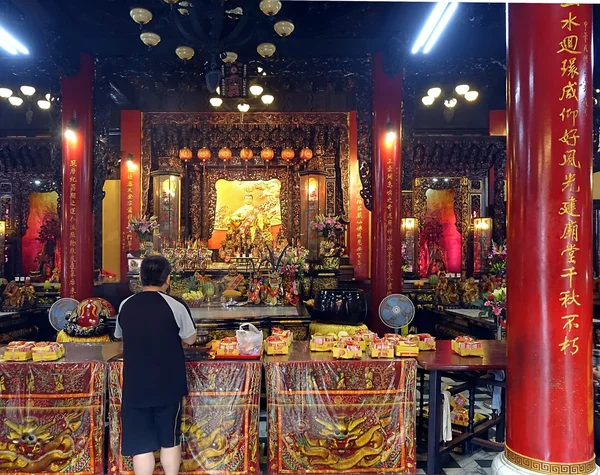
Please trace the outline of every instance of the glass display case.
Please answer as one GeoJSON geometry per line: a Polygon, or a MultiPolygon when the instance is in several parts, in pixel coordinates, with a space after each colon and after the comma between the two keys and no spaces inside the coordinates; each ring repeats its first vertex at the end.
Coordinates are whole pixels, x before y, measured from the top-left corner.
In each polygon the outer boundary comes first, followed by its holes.
{"type": "Polygon", "coordinates": [[[179,173],[166,171],[156,171],[151,174],[153,185],[153,214],[157,216],[160,228],[159,248],[172,246],[179,242],[180,238],[181,195],[181,176],[179,173]]]}

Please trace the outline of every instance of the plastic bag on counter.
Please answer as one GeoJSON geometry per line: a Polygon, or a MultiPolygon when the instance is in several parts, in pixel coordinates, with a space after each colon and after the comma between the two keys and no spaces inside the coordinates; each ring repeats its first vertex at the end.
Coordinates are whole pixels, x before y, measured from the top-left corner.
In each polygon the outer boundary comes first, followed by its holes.
{"type": "Polygon", "coordinates": [[[239,326],[241,327],[236,332],[237,344],[240,355],[259,355],[263,344],[263,332],[250,323],[245,323],[239,326]]]}

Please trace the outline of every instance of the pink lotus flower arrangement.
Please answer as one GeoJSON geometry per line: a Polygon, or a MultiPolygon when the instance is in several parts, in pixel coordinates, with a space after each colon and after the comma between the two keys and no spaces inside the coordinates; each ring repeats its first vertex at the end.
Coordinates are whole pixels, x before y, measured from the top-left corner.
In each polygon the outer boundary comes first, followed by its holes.
{"type": "Polygon", "coordinates": [[[312,225],[319,235],[321,237],[328,240],[335,240],[343,235],[345,226],[340,217],[338,216],[331,216],[317,215],[312,225]]]}
{"type": "Polygon", "coordinates": [[[492,248],[488,256],[488,265],[491,274],[496,275],[505,275],[506,271],[507,249],[506,244],[497,244],[494,242],[492,242],[492,248]]]}
{"type": "Polygon", "coordinates": [[[157,216],[153,216],[148,219],[133,217],[130,218],[128,228],[127,226],[127,231],[136,234],[139,240],[143,242],[151,240],[153,236],[160,226],[157,220],[157,216]]]}
{"type": "Polygon", "coordinates": [[[292,278],[302,277],[308,270],[308,264],[306,261],[309,253],[304,247],[300,246],[296,247],[287,247],[281,257],[277,271],[280,275],[292,278]]]}

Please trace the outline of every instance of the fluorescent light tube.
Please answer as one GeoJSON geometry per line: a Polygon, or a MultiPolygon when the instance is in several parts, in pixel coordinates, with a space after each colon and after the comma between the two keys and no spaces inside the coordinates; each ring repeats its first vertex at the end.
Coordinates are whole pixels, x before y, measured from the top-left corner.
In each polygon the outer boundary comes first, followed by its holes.
{"type": "Polygon", "coordinates": [[[411,51],[415,55],[425,44],[435,28],[447,7],[449,2],[445,1],[437,3],[427,20],[416,40],[411,51]]]}
{"type": "Polygon", "coordinates": [[[423,53],[426,54],[431,50],[444,30],[457,8],[459,3],[455,2],[451,2],[437,25],[435,29],[427,41],[423,50],[423,53]]]}

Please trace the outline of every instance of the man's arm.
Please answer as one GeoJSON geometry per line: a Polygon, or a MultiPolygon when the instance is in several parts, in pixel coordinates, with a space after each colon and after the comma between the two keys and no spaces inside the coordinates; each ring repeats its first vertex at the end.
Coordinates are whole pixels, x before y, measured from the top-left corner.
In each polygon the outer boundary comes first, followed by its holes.
{"type": "Polygon", "coordinates": [[[177,299],[175,299],[179,305],[173,305],[172,309],[173,309],[176,322],[180,330],[179,335],[183,342],[189,345],[193,345],[196,341],[197,335],[196,327],[192,317],[188,306],[177,299]]]}

